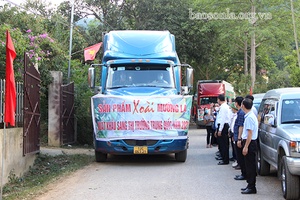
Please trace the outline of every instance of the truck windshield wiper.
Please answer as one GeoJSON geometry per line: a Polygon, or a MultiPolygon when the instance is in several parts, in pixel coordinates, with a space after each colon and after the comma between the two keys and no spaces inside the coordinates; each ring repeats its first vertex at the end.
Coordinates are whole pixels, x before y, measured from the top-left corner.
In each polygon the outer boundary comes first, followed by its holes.
{"type": "Polygon", "coordinates": [[[129,87],[135,87],[135,85],[122,85],[120,86],[116,86],[110,87],[107,89],[115,89],[129,87]]]}
{"type": "Polygon", "coordinates": [[[144,85],[144,87],[153,87],[166,88],[173,88],[169,86],[153,85],[144,85]]]}

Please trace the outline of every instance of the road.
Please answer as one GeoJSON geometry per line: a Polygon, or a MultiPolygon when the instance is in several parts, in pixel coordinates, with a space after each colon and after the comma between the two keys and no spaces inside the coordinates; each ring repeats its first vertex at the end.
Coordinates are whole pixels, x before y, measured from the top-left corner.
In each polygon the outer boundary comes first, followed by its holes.
{"type": "Polygon", "coordinates": [[[276,172],[267,177],[257,176],[257,194],[245,195],[241,194],[240,188],[247,186],[245,181],[237,181],[232,178],[241,172],[232,168],[231,164],[219,166],[215,158],[216,147],[210,148],[206,148],[206,131],[203,129],[197,129],[191,124],[189,133],[190,139],[190,145],[186,163],[179,163],[174,160],[174,155],[138,156],[109,156],[107,162],[103,163],[93,163],[69,176],[63,178],[45,188],[45,193],[34,199],[47,200],[53,199],[58,200],[81,200],[85,199],[92,200],[96,199],[115,200],[125,199],[134,200],[191,200],[207,199],[211,200],[215,200],[229,199],[233,200],[248,199],[280,200],[284,199],[281,192],[280,183],[276,176],[276,172]]]}

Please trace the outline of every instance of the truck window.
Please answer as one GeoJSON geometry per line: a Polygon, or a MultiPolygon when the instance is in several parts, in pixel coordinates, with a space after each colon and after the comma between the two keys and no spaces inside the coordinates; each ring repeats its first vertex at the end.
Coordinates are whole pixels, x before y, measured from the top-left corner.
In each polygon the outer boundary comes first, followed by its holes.
{"type": "Polygon", "coordinates": [[[204,98],[200,98],[200,105],[205,105],[213,103],[217,103],[217,97],[206,97],[204,98]]]}
{"type": "Polygon", "coordinates": [[[267,125],[273,125],[275,124],[276,110],[276,100],[265,100],[263,103],[263,107],[260,111],[258,115],[261,119],[258,120],[267,125]]]}
{"type": "Polygon", "coordinates": [[[300,113],[299,115],[300,109],[300,99],[286,99],[288,100],[283,100],[282,104],[281,117],[281,123],[293,123],[298,122],[299,124],[300,117],[300,113]]]}
{"type": "Polygon", "coordinates": [[[169,65],[158,65],[136,64],[130,64],[126,65],[111,65],[108,69],[107,88],[112,89],[114,88],[135,86],[154,87],[159,87],[174,88],[175,86],[173,72],[173,68],[169,65]]]}

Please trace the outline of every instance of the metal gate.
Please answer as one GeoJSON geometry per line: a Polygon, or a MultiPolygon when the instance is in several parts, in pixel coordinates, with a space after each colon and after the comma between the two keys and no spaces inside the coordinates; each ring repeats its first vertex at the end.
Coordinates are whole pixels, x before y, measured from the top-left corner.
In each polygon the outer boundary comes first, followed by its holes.
{"type": "Polygon", "coordinates": [[[36,69],[34,65],[29,58],[25,52],[24,59],[24,98],[23,103],[24,107],[23,136],[23,155],[39,152],[40,146],[40,139],[39,135],[40,131],[40,82],[41,82],[39,73],[36,69]]]}
{"type": "Polygon", "coordinates": [[[74,83],[70,83],[70,84],[61,86],[62,96],[61,94],[62,100],[62,104],[61,102],[62,107],[61,112],[62,110],[61,116],[62,118],[61,135],[63,144],[69,144],[74,143],[76,142],[75,131],[75,127],[74,108],[74,83]]]}

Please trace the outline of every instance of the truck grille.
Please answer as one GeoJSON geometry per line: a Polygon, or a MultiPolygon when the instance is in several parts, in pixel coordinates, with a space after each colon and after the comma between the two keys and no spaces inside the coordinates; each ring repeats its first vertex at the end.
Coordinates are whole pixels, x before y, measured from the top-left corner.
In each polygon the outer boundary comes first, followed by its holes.
{"type": "Polygon", "coordinates": [[[139,140],[125,139],[127,140],[123,140],[127,145],[134,146],[151,146],[157,143],[159,141],[157,140],[139,140]]]}

